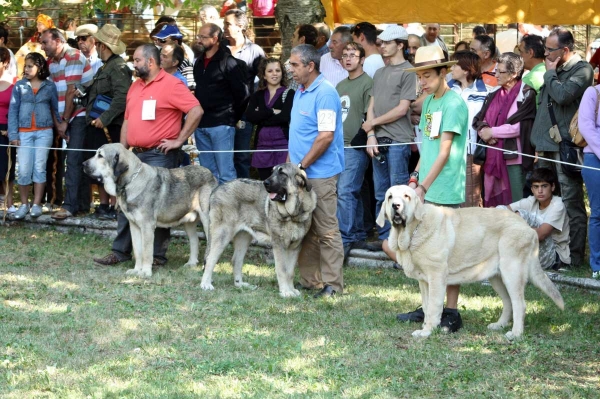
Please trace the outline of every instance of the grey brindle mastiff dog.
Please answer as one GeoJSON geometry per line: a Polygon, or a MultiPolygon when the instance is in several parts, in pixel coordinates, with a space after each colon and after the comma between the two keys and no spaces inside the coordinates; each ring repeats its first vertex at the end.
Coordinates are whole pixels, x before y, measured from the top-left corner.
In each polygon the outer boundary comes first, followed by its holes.
{"type": "Polygon", "coordinates": [[[213,270],[223,251],[229,242],[233,241],[234,252],[232,260],[235,287],[252,287],[242,280],[242,266],[246,252],[253,238],[263,242],[270,237],[275,261],[275,268],[281,297],[299,296],[300,292],[293,287],[294,270],[301,247],[302,240],[309,230],[311,223],[312,213],[316,206],[316,195],[307,180],[305,173],[290,162],[273,167],[273,174],[263,182],[246,179],[237,179],[221,185],[214,190],[210,198],[210,238],[205,260],[205,269],[200,288],[213,291],[212,278],[213,270]]]}
{"type": "Polygon", "coordinates": [[[136,267],[127,271],[127,274],[148,277],[152,276],[153,247],[155,227],[171,228],[183,224],[190,243],[190,257],[185,266],[196,266],[198,262],[198,250],[197,221],[201,221],[205,232],[208,232],[208,213],[210,192],[217,186],[217,181],[209,170],[203,167],[194,165],[172,169],[151,166],[144,163],[134,154],[126,149],[122,144],[105,144],[97,150],[96,155],[84,163],[84,172],[103,185],[107,193],[117,197],[117,204],[129,221],[136,267]]]}

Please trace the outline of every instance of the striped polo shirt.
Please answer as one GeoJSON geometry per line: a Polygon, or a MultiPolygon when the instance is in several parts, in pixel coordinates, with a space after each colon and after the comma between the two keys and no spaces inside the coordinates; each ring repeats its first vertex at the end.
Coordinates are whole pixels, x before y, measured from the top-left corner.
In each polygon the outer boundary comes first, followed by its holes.
{"type": "MultiPolygon", "coordinates": [[[[83,54],[78,50],[72,48],[65,44],[63,52],[58,59],[52,59],[49,65],[51,80],[55,83],[58,93],[58,107],[61,118],[65,109],[65,103],[67,88],[71,85],[80,84],[85,87],[89,86],[92,82],[93,78],[93,70],[83,54]]],[[[71,116],[81,115],[85,115],[85,107],[78,107],[71,116]]]]}

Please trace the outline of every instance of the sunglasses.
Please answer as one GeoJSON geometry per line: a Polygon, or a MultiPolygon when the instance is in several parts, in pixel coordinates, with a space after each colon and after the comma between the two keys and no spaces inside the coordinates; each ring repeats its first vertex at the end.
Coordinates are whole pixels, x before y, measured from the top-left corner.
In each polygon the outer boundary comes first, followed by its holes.
{"type": "Polygon", "coordinates": [[[91,36],[87,35],[89,36],[77,36],[76,39],[77,42],[81,41],[85,41],[91,36]]]}
{"type": "Polygon", "coordinates": [[[154,40],[157,42],[162,43],[160,44],[164,44],[167,43],[167,39],[161,39],[155,38],[154,40]]]}

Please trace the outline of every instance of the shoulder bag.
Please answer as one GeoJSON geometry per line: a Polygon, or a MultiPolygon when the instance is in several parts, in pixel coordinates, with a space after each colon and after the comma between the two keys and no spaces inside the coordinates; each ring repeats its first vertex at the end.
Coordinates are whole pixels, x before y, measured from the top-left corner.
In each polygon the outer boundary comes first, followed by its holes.
{"type": "MultiPolygon", "coordinates": [[[[561,169],[564,174],[572,178],[581,178],[581,167],[583,164],[583,153],[582,148],[573,143],[571,140],[564,140],[564,139],[559,142],[559,149],[560,161],[565,163],[561,163],[561,169]]],[[[548,108],[551,121],[554,126],[558,126],[553,109],[553,104],[550,96],[548,99],[548,108]]]]}

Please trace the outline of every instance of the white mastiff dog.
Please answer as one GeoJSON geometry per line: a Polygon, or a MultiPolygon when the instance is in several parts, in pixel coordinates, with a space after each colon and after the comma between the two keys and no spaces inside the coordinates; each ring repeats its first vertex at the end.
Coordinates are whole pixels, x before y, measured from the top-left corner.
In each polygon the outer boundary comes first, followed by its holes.
{"type": "Polygon", "coordinates": [[[397,253],[397,262],[402,265],[406,275],[419,281],[425,318],[422,329],[413,332],[414,337],[427,337],[440,322],[447,285],[456,285],[489,279],[492,286],[502,299],[503,311],[498,321],[488,325],[488,329],[497,330],[504,328],[513,319],[512,331],[506,332],[506,337],[511,340],[523,334],[526,305],[524,295],[525,285],[530,281],[552,299],[560,309],[564,309],[564,303],[560,293],[541,268],[538,258],[538,238],[536,232],[519,216],[507,210],[488,208],[473,208],[453,209],[422,204],[414,190],[407,186],[393,186],[386,193],[385,200],[376,221],[381,227],[387,218],[391,224],[389,247],[397,253]]]}

